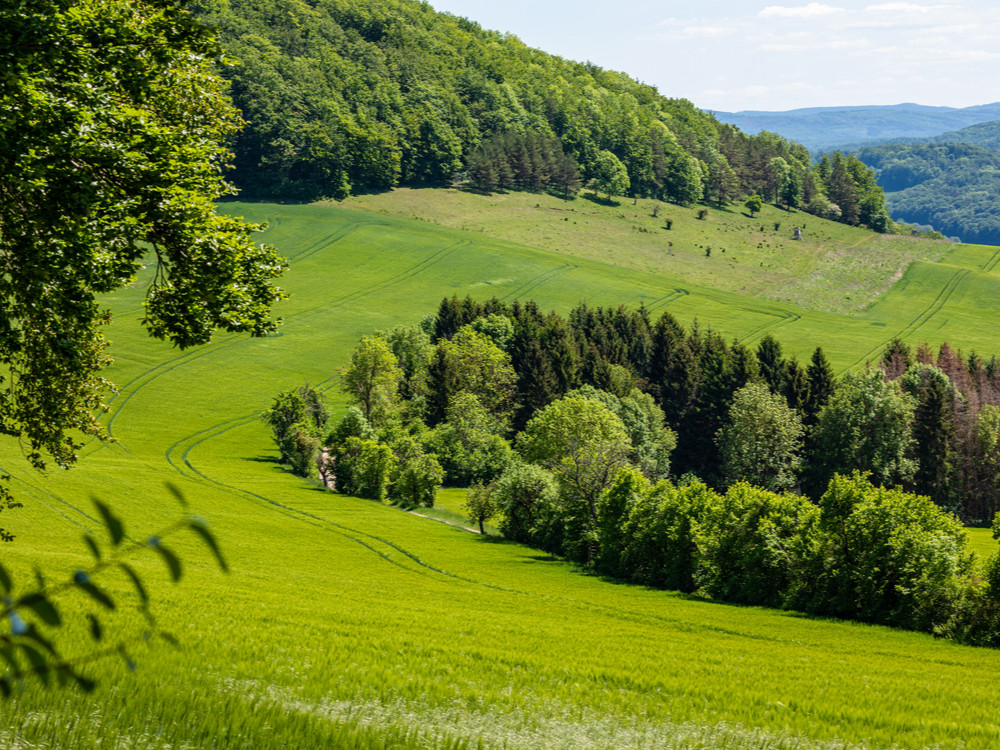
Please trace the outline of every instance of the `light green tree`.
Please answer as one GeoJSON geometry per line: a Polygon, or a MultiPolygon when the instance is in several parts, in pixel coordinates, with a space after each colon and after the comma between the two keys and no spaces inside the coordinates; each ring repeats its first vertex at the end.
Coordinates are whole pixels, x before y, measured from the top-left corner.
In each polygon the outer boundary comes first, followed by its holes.
{"type": "Polygon", "coordinates": [[[594,168],[594,185],[596,189],[604,192],[609,201],[613,195],[623,195],[628,191],[631,185],[627,170],[617,156],[609,151],[603,150],[598,154],[594,168]]]}
{"type": "Polygon", "coordinates": [[[908,481],[913,477],[915,465],[910,456],[912,444],[911,429],[914,416],[914,400],[902,391],[896,381],[885,382],[881,371],[845,375],[825,407],[821,410],[813,437],[815,446],[810,475],[811,494],[818,497],[835,473],[848,474],[854,471],[870,472],[873,482],[886,486],[908,481]]]}
{"type": "Polygon", "coordinates": [[[501,515],[500,530],[505,537],[521,542],[538,542],[538,536],[546,519],[552,515],[552,510],[556,505],[558,489],[552,473],[539,466],[518,461],[512,464],[493,484],[494,493],[501,515]]]}
{"type": "Polygon", "coordinates": [[[763,382],[751,382],[736,392],[730,410],[727,424],[719,430],[717,436],[722,464],[722,474],[728,486],[741,480],[776,493],[794,488],[801,463],[800,455],[804,432],[800,417],[787,403],[781,395],[772,393],[763,382]]]}
{"type": "Polygon", "coordinates": [[[394,494],[405,503],[430,507],[434,506],[437,496],[437,490],[441,487],[444,477],[444,471],[436,456],[432,454],[421,453],[407,459],[403,464],[400,470],[400,475],[394,486],[394,494]]]}
{"type": "Polygon", "coordinates": [[[353,350],[349,365],[339,370],[342,388],[358,405],[364,417],[371,423],[376,426],[390,413],[397,403],[399,387],[403,374],[398,365],[398,361],[386,340],[378,336],[365,336],[353,350]]]}
{"type": "Polygon", "coordinates": [[[467,325],[462,327],[451,340],[442,341],[438,346],[439,354],[432,368],[432,409],[437,408],[442,415],[448,409],[455,394],[465,391],[475,396],[488,413],[503,424],[513,410],[513,396],[515,391],[516,375],[509,356],[486,335],[467,325]]]}
{"type": "Polygon", "coordinates": [[[758,194],[754,194],[748,198],[744,203],[744,205],[750,213],[750,217],[753,218],[756,213],[760,212],[763,206],[763,198],[758,194]]]}
{"type": "Polygon", "coordinates": [[[480,534],[485,535],[484,524],[494,518],[499,510],[492,486],[475,483],[468,488],[466,498],[462,505],[464,511],[469,522],[478,524],[480,534]]]}
{"type": "Polygon", "coordinates": [[[629,464],[628,457],[632,447],[622,421],[604,403],[582,396],[569,396],[552,403],[537,413],[528,423],[523,433],[519,436],[518,447],[524,459],[550,469],[559,483],[563,496],[584,503],[591,520],[596,522],[598,501],[603,492],[610,486],[618,470],[629,464]]]}

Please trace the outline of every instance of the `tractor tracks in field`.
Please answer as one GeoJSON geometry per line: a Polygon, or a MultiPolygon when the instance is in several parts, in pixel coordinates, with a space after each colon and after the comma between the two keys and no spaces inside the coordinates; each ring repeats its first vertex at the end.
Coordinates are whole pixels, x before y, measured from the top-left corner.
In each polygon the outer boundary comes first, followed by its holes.
{"type": "Polygon", "coordinates": [[[257,417],[244,417],[227,421],[193,434],[177,442],[166,451],[165,456],[169,465],[186,479],[227,491],[272,511],[277,512],[299,522],[332,532],[367,549],[391,564],[417,574],[432,577],[436,575],[463,582],[500,590],[510,591],[501,587],[465,578],[432,565],[406,549],[382,537],[356,529],[270,498],[263,494],[244,489],[213,478],[195,466],[190,457],[191,451],[204,443],[216,438],[229,431],[246,425],[254,421],[257,417]]]}
{"type": "MultiPolygon", "coordinates": [[[[956,272],[940,290],[932,302],[907,325],[893,336],[888,337],[869,350],[840,372],[838,376],[871,359],[875,356],[894,338],[904,340],[916,332],[935,316],[944,306],[961,283],[972,272],[968,269],[961,269],[956,272]]],[[[997,256],[1000,258],[1000,251],[997,256]]]]}
{"type": "MultiPolygon", "coordinates": [[[[109,401],[108,434],[114,437],[114,424],[128,403],[140,392],[161,377],[181,367],[226,348],[247,341],[245,337],[234,335],[226,340],[208,344],[161,362],[129,380],[109,401]]],[[[469,240],[463,240],[438,250],[398,273],[313,307],[284,316],[285,324],[301,321],[313,315],[325,312],[351,303],[404,282],[436,265],[460,248],[470,244],[469,240]]],[[[321,250],[350,233],[360,225],[353,225],[315,244],[304,252],[312,254],[321,250]]],[[[108,444],[102,443],[94,450],[99,450],[108,444]]],[[[300,253],[295,259],[303,257],[300,253]]],[[[129,449],[123,448],[127,454],[129,449]]]]}
{"type": "MultiPolygon", "coordinates": [[[[165,454],[169,465],[188,480],[223,490],[266,509],[280,514],[300,523],[333,533],[368,550],[387,563],[412,573],[432,579],[443,579],[459,585],[472,585],[491,590],[579,608],[601,613],[614,619],[640,623],[652,623],[686,631],[701,631],[734,637],[770,641],[785,642],[791,639],[742,632],[736,629],[708,624],[634,608],[624,608],[578,598],[536,591],[528,591],[495,584],[453,573],[430,563],[404,547],[381,536],[367,532],[275,500],[263,494],[238,487],[212,477],[194,465],[190,455],[195,448],[228,432],[255,421],[256,417],[241,417],[205,429],[176,442],[165,454]]],[[[469,533],[454,526],[462,534],[469,533]]]]}
{"type": "Polygon", "coordinates": [[[1000,250],[997,250],[980,268],[981,272],[989,273],[993,271],[1000,262],[1000,250]]]}
{"type": "Polygon", "coordinates": [[[579,267],[575,264],[567,263],[548,270],[536,276],[524,283],[519,287],[505,295],[500,299],[506,301],[523,298],[543,285],[564,274],[575,270],[579,267]]]}
{"type": "Polygon", "coordinates": [[[790,313],[764,313],[774,318],[758,326],[750,331],[739,339],[741,343],[748,345],[758,340],[773,331],[802,319],[800,314],[790,313]]]}

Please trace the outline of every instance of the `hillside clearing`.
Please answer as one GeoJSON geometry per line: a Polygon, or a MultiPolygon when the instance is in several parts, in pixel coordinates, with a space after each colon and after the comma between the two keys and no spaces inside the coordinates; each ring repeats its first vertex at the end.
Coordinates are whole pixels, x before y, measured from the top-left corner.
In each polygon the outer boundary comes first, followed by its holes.
{"type": "Polygon", "coordinates": [[[684,282],[786,303],[818,311],[847,314],[862,311],[886,293],[914,260],[936,261],[945,256],[953,247],[950,243],[874,233],[796,211],[787,211],[768,205],[752,219],[742,207],[708,208],[705,220],[696,219],[700,206],[681,206],[644,199],[621,199],[613,206],[581,197],[569,202],[550,195],[512,192],[485,196],[461,190],[398,189],[390,192],[351,197],[339,205],[481,233],[487,236],[646,273],[667,274],[684,282]],[[802,240],[792,239],[795,226],[803,227],[802,240]],[[665,228],[667,219],[673,221],[671,230],[665,228]]]}

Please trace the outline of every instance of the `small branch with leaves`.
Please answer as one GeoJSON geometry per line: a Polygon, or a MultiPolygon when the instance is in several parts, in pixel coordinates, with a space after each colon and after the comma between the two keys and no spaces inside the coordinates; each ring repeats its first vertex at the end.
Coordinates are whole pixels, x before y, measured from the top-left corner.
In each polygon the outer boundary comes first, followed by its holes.
{"type": "MultiPolygon", "coordinates": [[[[172,635],[160,628],[150,606],[149,592],[140,575],[127,560],[150,549],[162,559],[173,582],[179,582],[183,573],[182,561],[162,540],[186,531],[195,534],[208,548],[223,572],[228,572],[228,567],[215,538],[204,519],[188,514],[141,542],[137,542],[128,537],[121,519],[104,503],[95,499],[95,504],[109,539],[105,543],[87,533],[83,540],[95,559],[90,567],[75,571],[70,578],[50,583],[39,570],[35,570],[35,586],[20,596],[14,596],[14,582],[10,573],[0,563],[0,588],[3,592],[0,619],[7,624],[6,632],[0,629],[0,657],[8,668],[0,677],[0,693],[7,698],[28,678],[37,677],[45,685],[65,686],[74,683],[89,693],[97,683],[79,670],[86,665],[111,656],[120,656],[131,672],[136,668],[128,652],[131,643],[160,638],[175,646],[179,644],[172,635]],[[137,608],[146,621],[146,628],[132,638],[112,641],[97,612],[86,613],[88,637],[98,648],[83,657],[65,658],[57,636],[49,634],[51,630],[63,627],[65,621],[60,609],[59,595],[76,590],[108,612],[118,609],[118,603],[112,595],[98,584],[99,576],[113,569],[120,570],[131,583],[138,598],[137,608]]],[[[183,493],[168,482],[166,487],[186,511],[188,505],[183,493]]]]}

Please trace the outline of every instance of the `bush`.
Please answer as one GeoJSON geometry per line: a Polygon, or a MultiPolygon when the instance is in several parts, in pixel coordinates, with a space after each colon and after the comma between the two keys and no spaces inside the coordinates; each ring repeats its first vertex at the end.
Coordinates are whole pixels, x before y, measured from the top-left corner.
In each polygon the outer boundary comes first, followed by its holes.
{"type": "Polygon", "coordinates": [[[621,567],[627,580],[659,588],[692,592],[696,589],[695,576],[697,553],[695,538],[695,525],[707,508],[718,500],[718,495],[701,482],[695,481],[683,487],[677,487],[667,482],[659,482],[637,497],[631,506],[622,528],[624,542],[621,554],[621,567]]]}
{"type": "Polygon", "coordinates": [[[561,529],[553,528],[558,491],[555,480],[550,472],[536,465],[517,462],[509,466],[493,485],[495,498],[501,514],[499,525],[501,533],[508,539],[537,545],[557,552],[561,546],[561,529]]]}
{"type": "Polygon", "coordinates": [[[337,470],[338,486],[343,493],[381,501],[387,498],[391,477],[397,468],[397,460],[391,449],[387,445],[350,436],[345,442],[337,458],[337,470]]]}
{"type": "Polygon", "coordinates": [[[807,611],[925,631],[930,631],[948,622],[962,594],[962,582],[972,571],[972,554],[965,551],[966,535],[957,518],[940,510],[929,498],[907,493],[898,488],[874,487],[865,475],[856,472],[850,477],[835,475],[820,502],[819,537],[817,552],[789,604],[807,611]]]}
{"type": "Polygon", "coordinates": [[[415,506],[434,507],[437,495],[437,490],[441,487],[444,476],[444,471],[434,454],[420,454],[406,461],[401,469],[399,478],[394,487],[396,496],[404,503],[415,506]]]}
{"type": "Polygon", "coordinates": [[[815,545],[819,508],[803,497],[787,494],[781,495],[741,482],[734,485],[716,502],[706,505],[695,531],[698,557],[695,581],[701,590],[715,598],[745,604],[779,607],[795,583],[803,579],[803,571],[815,545]]]}

